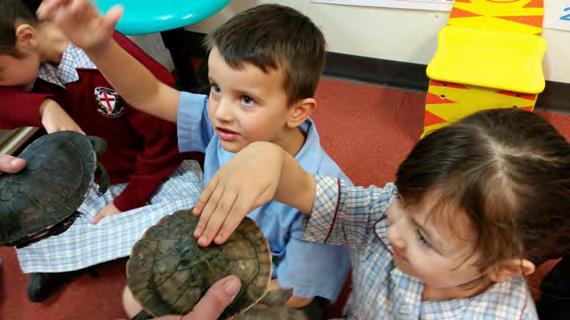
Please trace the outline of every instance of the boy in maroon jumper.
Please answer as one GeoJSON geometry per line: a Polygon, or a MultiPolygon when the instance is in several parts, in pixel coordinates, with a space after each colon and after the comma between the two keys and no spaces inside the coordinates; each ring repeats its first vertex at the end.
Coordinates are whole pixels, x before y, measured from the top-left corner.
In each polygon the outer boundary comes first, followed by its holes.
{"type": "MultiPolygon", "coordinates": [[[[19,0],[0,0],[0,114],[0,128],[9,129],[21,126],[42,126],[49,132],[61,130],[75,130],[102,137],[108,142],[108,149],[100,160],[108,171],[112,185],[107,195],[100,198],[91,192],[79,211],[84,215],[72,227],[61,235],[49,238],[25,248],[17,250],[23,272],[31,273],[28,289],[29,299],[35,302],[42,301],[61,284],[78,274],[83,268],[128,255],[132,246],[146,228],[175,209],[192,206],[201,186],[201,174],[196,162],[183,162],[177,147],[176,125],[134,109],[125,103],[82,51],[70,44],[52,23],[37,21],[32,11],[19,0]],[[140,207],[126,220],[114,215],[140,207]],[[107,240],[106,245],[96,244],[99,240],[107,240]],[[104,225],[96,226],[106,216],[104,225]],[[109,238],[114,242],[108,247],[109,238]],[[170,205],[158,205],[163,201],[170,205]]],[[[174,85],[173,79],[166,69],[147,55],[132,42],[117,32],[113,37],[126,50],[165,83],[174,85]]]]}

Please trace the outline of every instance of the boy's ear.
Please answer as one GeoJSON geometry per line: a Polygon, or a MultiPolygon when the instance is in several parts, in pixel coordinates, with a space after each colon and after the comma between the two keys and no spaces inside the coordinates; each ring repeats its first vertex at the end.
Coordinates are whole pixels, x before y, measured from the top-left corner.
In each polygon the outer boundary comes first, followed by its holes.
{"type": "Polygon", "coordinates": [[[16,47],[26,49],[31,49],[35,47],[37,43],[37,36],[35,28],[29,24],[21,24],[16,27],[15,36],[16,34],[16,47]]]}
{"type": "Polygon", "coordinates": [[[315,98],[305,98],[295,103],[295,105],[291,107],[289,114],[289,118],[287,124],[290,128],[294,128],[300,125],[310,116],[311,116],[317,104],[315,98]]]}
{"type": "Polygon", "coordinates": [[[535,270],[535,265],[530,261],[525,259],[519,258],[514,258],[512,259],[508,259],[497,262],[491,266],[485,271],[488,278],[494,282],[502,282],[510,279],[517,276],[524,276],[532,274],[535,270]]]}

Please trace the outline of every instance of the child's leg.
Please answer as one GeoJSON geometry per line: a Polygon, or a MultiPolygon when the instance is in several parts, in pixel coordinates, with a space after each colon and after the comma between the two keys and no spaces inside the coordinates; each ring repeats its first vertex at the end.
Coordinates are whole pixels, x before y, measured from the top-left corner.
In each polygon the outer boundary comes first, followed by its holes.
{"type": "Polygon", "coordinates": [[[129,318],[133,318],[136,315],[142,310],[142,306],[137,302],[132,294],[132,293],[128,287],[126,285],[123,291],[122,296],[123,307],[125,311],[129,318]]]}

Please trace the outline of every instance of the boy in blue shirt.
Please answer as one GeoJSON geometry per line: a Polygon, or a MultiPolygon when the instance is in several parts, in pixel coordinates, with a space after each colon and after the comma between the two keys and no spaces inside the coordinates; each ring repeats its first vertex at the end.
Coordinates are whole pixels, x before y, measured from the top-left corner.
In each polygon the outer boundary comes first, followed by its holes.
{"type": "MultiPolygon", "coordinates": [[[[277,144],[297,159],[303,168],[311,173],[346,178],[335,162],[322,149],[314,123],[309,117],[316,106],[314,95],[324,63],[325,41],[321,32],[307,17],[290,8],[278,5],[264,5],[253,8],[235,16],[208,36],[207,44],[210,51],[208,63],[211,88],[209,96],[180,92],[159,82],[156,78],[112,40],[114,25],[121,15],[120,9],[113,9],[102,18],[88,1],[81,0],[63,1],[45,1],[38,13],[45,17],[51,17],[75,44],[83,49],[125,100],[141,110],[178,124],[179,150],[184,151],[204,151],[206,155],[204,167],[206,184],[217,170],[243,148],[255,141],[268,141],[277,144]]],[[[302,213],[291,207],[274,201],[249,214],[263,230],[270,244],[275,263],[273,288],[294,288],[294,295],[288,303],[289,307],[302,307],[318,296],[334,301],[341,290],[349,269],[349,256],[346,250],[337,246],[309,243],[302,240],[302,213]]],[[[208,242],[208,234],[204,234],[200,242],[208,242]]],[[[211,221],[218,225],[224,221],[211,221]]]]}

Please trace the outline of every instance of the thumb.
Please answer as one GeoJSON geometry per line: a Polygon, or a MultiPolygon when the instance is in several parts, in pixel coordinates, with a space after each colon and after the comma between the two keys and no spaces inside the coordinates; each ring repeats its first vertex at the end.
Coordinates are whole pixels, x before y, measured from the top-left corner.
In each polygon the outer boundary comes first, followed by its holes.
{"type": "Polygon", "coordinates": [[[8,155],[0,155],[0,172],[11,173],[15,173],[19,171],[24,167],[26,163],[25,160],[15,157],[8,155]]]}
{"type": "Polygon", "coordinates": [[[241,283],[239,278],[233,275],[231,275],[218,281],[208,290],[206,294],[198,303],[194,308],[193,311],[183,318],[185,320],[203,320],[218,319],[225,309],[233,300],[239,292],[241,288],[241,283]]]}

